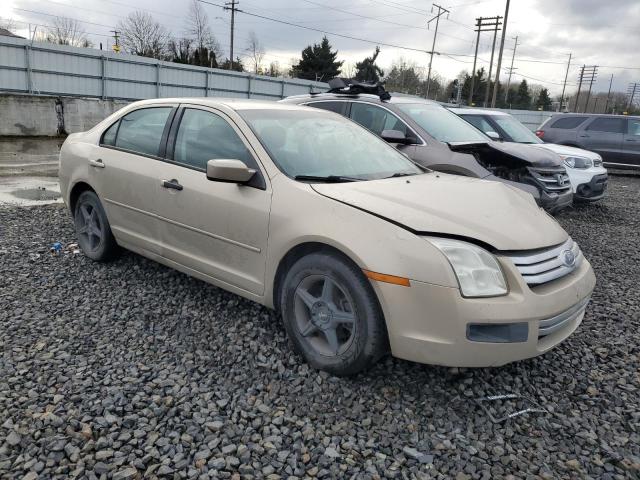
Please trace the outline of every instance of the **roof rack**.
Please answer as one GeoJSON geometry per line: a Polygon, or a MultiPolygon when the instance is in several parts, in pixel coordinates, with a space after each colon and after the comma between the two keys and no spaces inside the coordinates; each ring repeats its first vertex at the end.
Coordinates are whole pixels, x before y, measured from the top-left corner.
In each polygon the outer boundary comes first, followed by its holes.
{"type": "Polygon", "coordinates": [[[361,82],[352,79],[336,77],[328,82],[330,88],[327,93],[334,93],[350,95],[369,94],[377,95],[382,101],[387,101],[391,99],[391,95],[384,89],[384,84],[380,82],[373,83],[361,82]]]}

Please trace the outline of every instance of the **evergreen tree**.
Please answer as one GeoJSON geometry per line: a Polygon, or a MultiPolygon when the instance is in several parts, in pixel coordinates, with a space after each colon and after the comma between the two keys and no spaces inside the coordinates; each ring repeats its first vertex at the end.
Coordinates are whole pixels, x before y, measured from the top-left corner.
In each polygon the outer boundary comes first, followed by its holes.
{"type": "MultiPolygon", "coordinates": [[[[473,98],[468,104],[474,103],[479,106],[483,99],[487,81],[485,69],[483,67],[476,70],[475,74],[473,98]]],[[[470,100],[471,75],[465,72],[464,82],[463,80],[462,98],[466,101],[470,100]]]]}
{"type": "MultiPolygon", "coordinates": [[[[244,72],[246,70],[245,69],[244,65],[239,57],[236,57],[236,59],[233,63],[231,70],[240,72],[244,72]]],[[[224,63],[219,67],[226,70],[229,70],[230,63],[229,59],[225,59],[224,63]]]]}
{"type": "Polygon", "coordinates": [[[526,80],[523,79],[518,88],[513,103],[512,108],[526,110],[531,108],[531,94],[526,80]]]}
{"type": "Polygon", "coordinates": [[[548,93],[548,89],[546,88],[542,88],[539,94],[538,100],[537,103],[537,107],[542,109],[543,110],[550,110],[552,105],[552,103],[548,93]]]}
{"type": "Polygon", "coordinates": [[[323,81],[325,82],[340,75],[340,71],[343,61],[336,61],[338,51],[333,52],[330,43],[325,35],[320,44],[316,44],[306,47],[302,52],[302,57],[298,64],[292,66],[291,73],[293,77],[310,80],[323,81]]]}
{"type": "Polygon", "coordinates": [[[356,72],[355,79],[359,81],[376,83],[384,74],[383,70],[378,67],[375,63],[380,52],[380,48],[377,45],[375,51],[371,57],[367,57],[362,61],[356,63],[356,72]]]}

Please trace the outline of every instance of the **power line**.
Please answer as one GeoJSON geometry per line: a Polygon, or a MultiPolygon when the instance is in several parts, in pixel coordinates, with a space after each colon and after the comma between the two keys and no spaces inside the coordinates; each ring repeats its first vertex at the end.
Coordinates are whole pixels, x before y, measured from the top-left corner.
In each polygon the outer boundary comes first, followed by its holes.
{"type": "MultiPolygon", "coordinates": [[[[321,33],[329,35],[354,40],[372,44],[384,46],[423,53],[431,53],[423,49],[409,47],[378,41],[337,33],[322,29],[302,25],[250,12],[238,9],[236,11],[242,14],[291,26],[321,33]]],[[[204,0],[196,0],[202,3],[222,8],[224,8],[223,5],[204,0]]]]}

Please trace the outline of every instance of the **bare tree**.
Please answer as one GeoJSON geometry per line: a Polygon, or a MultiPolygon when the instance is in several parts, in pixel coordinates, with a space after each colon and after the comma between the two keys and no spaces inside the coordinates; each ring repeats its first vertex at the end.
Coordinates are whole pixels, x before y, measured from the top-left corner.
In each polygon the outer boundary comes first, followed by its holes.
{"type": "Polygon", "coordinates": [[[163,59],[167,57],[168,44],[170,39],[170,35],[167,29],[158,22],[148,13],[141,11],[136,11],[127,15],[126,19],[118,23],[117,29],[121,32],[121,44],[126,52],[136,55],[159,59],[163,59]]]}
{"type": "Polygon", "coordinates": [[[251,31],[249,36],[248,45],[246,49],[245,49],[248,53],[249,58],[253,65],[254,73],[259,73],[261,65],[263,61],[265,56],[265,52],[264,48],[258,39],[255,32],[251,31]]]}
{"type": "Polygon", "coordinates": [[[14,19],[10,18],[0,18],[0,28],[4,29],[10,32],[11,33],[15,34],[15,33],[17,29],[17,25],[14,19]]]}
{"type": "Polygon", "coordinates": [[[283,76],[283,71],[278,61],[275,61],[271,62],[268,69],[266,73],[268,76],[275,77],[279,77],[283,76]]]}
{"type": "Polygon", "coordinates": [[[61,45],[66,45],[82,47],[91,47],[92,43],[88,39],[85,30],[82,28],[80,23],[76,20],[65,17],[55,17],[51,24],[46,28],[46,40],[49,42],[61,45]]]}
{"type": "Polygon", "coordinates": [[[214,52],[215,56],[220,58],[223,53],[217,40],[212,32],[208,16],[201,4],[198,0],[192,0],[186,19],[186,35],[193,40],[197,49],[201,50],[206,49],[214,52]]]}

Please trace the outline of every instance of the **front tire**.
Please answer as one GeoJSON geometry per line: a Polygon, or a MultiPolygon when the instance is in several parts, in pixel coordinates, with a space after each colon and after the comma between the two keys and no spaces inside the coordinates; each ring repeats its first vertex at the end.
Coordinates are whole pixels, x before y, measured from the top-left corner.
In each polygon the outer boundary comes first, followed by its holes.
{"type": "Polygon", "coordinates": [[[345,259],[330,253],[313,253],[298,260],[289,270],[284,280],[281,295],[282,316],[287,333],[296,352],[302,355],[312,367],[338,375],[350,375],[370,367],[388,351],[388,340],[383,315],[373,288],[360,269],[345,259]]]}
{"type": "Polygon", "coordinates": [[[85,191],[78,196],[74,211],[74,222],[78,240],[78,244],[85,255],[95,261],[106,261],[112,259],[117,252],[118,247],[112,232],[104,210],[98,197],[93,191],[85,191]]]}

